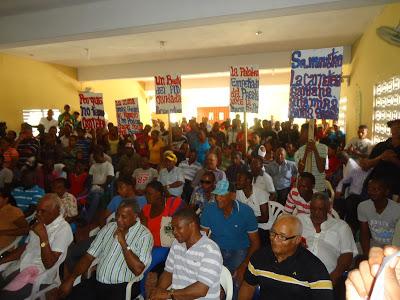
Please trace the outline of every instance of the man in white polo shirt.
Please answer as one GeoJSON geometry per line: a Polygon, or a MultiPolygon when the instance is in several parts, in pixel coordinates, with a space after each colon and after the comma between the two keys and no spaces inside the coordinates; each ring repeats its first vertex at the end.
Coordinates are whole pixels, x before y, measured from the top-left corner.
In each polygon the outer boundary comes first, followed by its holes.
{"type": "Polygon", "coordinates": [[[47,117],[42,117],[39,123],[39,124],[43,125],[45,129],[45,133],[48,133],[50,128],[54,126],[55,127],[59,126],[58,125],[58,121],[52,118],[54,114],[52,109],[49,109],[47,112],[47,117]]]}
{"type": "Polygon", "coordinates": [[[172,196],[180,197],[182,195],[184,182],[184,176],[182,171],[180,168],[176,167],[177,159],[176,155],[171,151],[165,151],[163,156],[165,163],[165,168],[161,169],[159,175],[158,179],[163,185],[165,189],[172,196]]]}
{"type": "Polygon", "coordinates": [[[199,218],[192,209],[187,208],[181,210],[175,214],[172,220],[172,224],[175,240],[172,245],[165,265],[165,269],[159,280],[157,288],[153,290],[150,296],[150,300],[159,299],[220,299],[220,279],[222,268],[222,256],[218,245],[204,234],[200,232],[199,218]]]}
{"type": "Polygon", "coordinates": [[[334,289],[335,295],[335,299],[344,299],[344,280],[343,273],[349,270],[352,260],[358,253],[351,229],[347,223],[340,219],[334,219],[328,213],[330,209],[330,203],[328,197],[323,193],[316,192],[312,197],[310,205],[310,215],[304,214],[299,214],[298,217],[303,226],[303,231],[302,236],[306,239],[306,243],[309,250],[323,262],[330,275],[334,289]]]}

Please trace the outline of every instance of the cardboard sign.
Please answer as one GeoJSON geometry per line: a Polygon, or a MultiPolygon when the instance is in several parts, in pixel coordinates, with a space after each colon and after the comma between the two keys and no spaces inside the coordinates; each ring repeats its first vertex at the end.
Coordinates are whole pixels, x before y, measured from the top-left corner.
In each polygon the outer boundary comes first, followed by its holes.
{"type": "Polygon", "coordinates": [[[339,104],[342,73],[343,53],[343,47],[337,47],[335,48],[330,48],[307,50],[298,50],[292,52],[291,61],[291,74],[290,87],[289,110],[289,117],[297,118],[316,119],[330,119],[337,120],[339,113],[339,104]]]}
{"type": "Polygon", "coordinates": [[[80,101],[81,115],[81,123],[83,129],[91,129],[104,128],[106,124],[105,123],[104,114],[103,97],[101,93],[84,92],[79,94],[80,101]]]}
{"type": "Polygon", "coordinates": [[[155,90],[156,110],[156,114],[182,113],[181,85],[181,76],[179,75],[175,76],[171,75],[166,75],[164,76],[155,76],[155,90]]]}
{"type": "Polygon", "coordinates": [[[258,67],[252,66],[239,66],[235,67],[230,67],[230,112],[243,112],[258,113],[259,99],[259,72],[258,67]],[[245,108],[245,103],[246,105],[246,111],[245,108]]]}
{"type": "Polygon", "coordinates": [[[140,120],[138,102],[138,98],[128,98],[130,99],[115,100],[118,127],[119,135],[128,135],[136,133],[140,131],[140,120]]]}

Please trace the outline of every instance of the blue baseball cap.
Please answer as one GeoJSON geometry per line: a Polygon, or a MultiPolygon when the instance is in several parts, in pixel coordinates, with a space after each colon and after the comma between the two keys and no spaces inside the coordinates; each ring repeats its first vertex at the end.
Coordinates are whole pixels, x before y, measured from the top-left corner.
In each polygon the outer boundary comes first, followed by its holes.
{"type": "Polygon", "coordinates": [[[217,182],[216,187],[212,192],[212,194],[219,195],[223,196],[224,195],[228,194],[230,192],[235,192],[235,188],[233,184],[226,180],[221,180],[217,182]]]}

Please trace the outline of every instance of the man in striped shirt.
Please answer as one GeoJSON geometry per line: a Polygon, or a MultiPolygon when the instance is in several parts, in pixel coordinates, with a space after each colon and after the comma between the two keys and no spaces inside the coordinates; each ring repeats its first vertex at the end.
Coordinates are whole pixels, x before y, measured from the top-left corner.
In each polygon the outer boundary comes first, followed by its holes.
{"type": "Polygon", "coordinates": [[[310,214],[310,203],[313,193],[317,191],[314,190],[315,178],[312,174],[307,172],[303,172],[298,179],[297,186],[292,188],[289,194],[285,205],[284,212],[288,214],[297,214],[301,213],[310,214]]]}
{"type": "Polygon", "coordinates": [[[186,208],[176,213],[172,220],[172,224],[175,240],[172,245],[165,266],[165,270],[161,276],[157,287],[150,295],[150,300],[157,299],[220,299],[220,279],[222,268],[222,256],[219,248],[215,242],[208,238],[205,234],[200,232],[199,218],[192,209],[186,208]],[[171,285],[171,289],[167,288],[171,285]]]}
{"type": "Polygon", "coordinates": [[[120,205],[116,214],[116,222],[111,222],[101,229],[86,254],[79,262],[70,276],[66,278],[60,287],[60,294],[64,297],[69,294],[68,299],[84,299],[89,300],[101,299],[105,300],[118,299],[125,299],[125,291],[128,282],[134,281],[132,288],[132,298],[136,297],[140,292],[139,282],[143,277],[144,270],[150,265],[151,259],[151,252],[153,245],[153,239],[149,230],[137,220],[139,211],[139,208],[135,200],[124,200],[120,205]],[[96,275],[96,279],[92,278],[84,281],[72,289],[75,279],[87,271],[91,265],[95,258],[98,260],[96,275]]]}

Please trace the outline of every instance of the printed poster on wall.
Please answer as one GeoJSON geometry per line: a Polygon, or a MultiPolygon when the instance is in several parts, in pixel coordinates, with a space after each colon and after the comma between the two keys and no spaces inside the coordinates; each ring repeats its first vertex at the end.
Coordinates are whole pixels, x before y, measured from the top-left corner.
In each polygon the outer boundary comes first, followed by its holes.
{"type": "Polygon", "coordinates": [[[259,99],[259,72],[258,67],[254,66],[234,66],[230,68],[230,112],[245,112],[245,102],[246,104],[246,112],[254,113],[258,113],[259,99]]]}
{"type": "Polygon", "coordinates": [[[131,98],[127,99],[116,100],[115,102],[117,119],[118,127],[119,134],[124,136],[136,133],[140,131],[140,122],[138,102],[138,98],[131,98]]]}
{"type": "Polygon", "coordinates": [[[104,108],[103,103],[103,97],[101,93],[83,92],[79,94],[81,113],[81,120],[82,128],[87,129],[105,128],[104,108]]]}
{"type": "Polygon", "coordinates": [[[163,76],[157,75],[159,76],[155,76],[155,90],[156,110],[156,114],[182,113],[181,85],[181,75],[167,75],[163,76]]]}
{"type": "Polygon", "coordinates": [[[289,117],[297,118],[316,119],[328,119],[337,120],[339,113],[339,106],[343,58],[343,47],[292,51],[291,60],[291,74],[290,87],[289,110],[289,117]]]}

